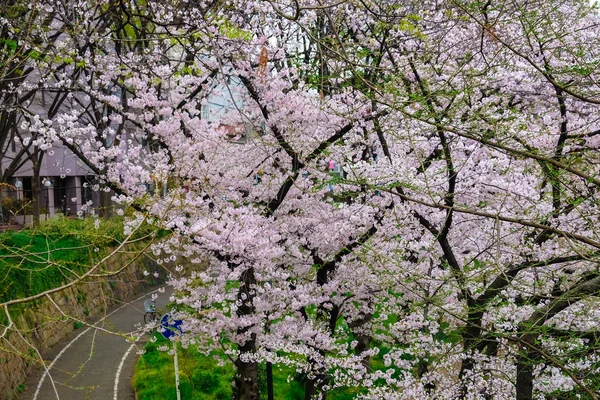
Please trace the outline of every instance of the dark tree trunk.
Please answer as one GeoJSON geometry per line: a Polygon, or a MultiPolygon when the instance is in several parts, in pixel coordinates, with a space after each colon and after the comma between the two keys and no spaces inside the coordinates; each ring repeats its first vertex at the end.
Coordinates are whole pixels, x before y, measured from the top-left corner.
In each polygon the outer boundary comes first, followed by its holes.
{"type": "Polygon", "coordinates": [[[316,385],[316,383],[314,379],[308,379],[305,386],[305,400],[310,400],[314,399],[317,392],[316,385]]]}
{"type": "MultiPolygon", "coordinates": [[[[356,355],[360,355],[369,350],[371,338],[370,329],[371,322],[373,315],[370,311],[366,313],[362,314],[360,318],[353,322],[349,324],[349,326],[353,333],[357,344],[355,351],[356,355]]],[[[368,370],[370,369],[370,356],[364,356],[361,362],[364,367],[368,370]]]]}
{"type": "MultiPolygon", "coordinates": [[[[258,382],[258,364],[255,362],[244,362],[238,357],[235,363],[237,370],[235,381],[236,386],[234,400],[260,400],[258,382]]],[[[252,333],[252,338],[239,348],[241,354],[254,352],[255,348],[255,335],[252,333]]]]}
{"type": "MultiPolygon", "coordinates": [[[[481,333],[480,322],[483,316],[483,312],[472,310],[476,306],[469,300],[469,306],[471,309],[468,316],[468,324],[463,333],[462,338],[465,350],[476,351],[477,346],[481,340],[481,333]]],[[[469,355],[467,355],[461,364],[461,368],[459,374],[459,378],[461,381],[461,395],[466,397],[468,390],[468,384],[464,380],[465,375],[473,369],[475,365],[473,358],[469,355]]]]}
{"type": "Polygon", "coordinates": [[[517,357],[516,397],[516,400],[533,400],[533,370],[535,366],[541,359],[540,355],[529,347],[534,343],[538,336],[539,335],[534,333],[521,336],[522,343],[520,345],[520,351],[517,357]]]}
{"type": "Polygon", "coordinates": [[[516,400],[532,400],[533,396],[533,366],[530,360],[526,357],[520,357],[517,363],[516,395],[516,400]]]}
{"type": "MultiPolygon", "coordinates": [[[[240,355],[235,362],[237,370],[235,378],[236,389],[235,390],[234,400],[259,400],[260,396],[258,384],[258,363],[251,361],[245,361],[243,355],[256,353],[256,333],[251,333],[249,338],[246,342],[239,346],[240,355]]],[[[240,317],[253,314],[255,310],[253,305],[254,291],[253,287],[256,283],[256,281],[253,268],[249,268],[240,275],[240,288],[238,292],[238,300],[241,304],[238,308],[237,313],[240,317]]],[[[253,327],[251,326],[237,329],[239,334],[245,334],[253,327]]]]}
{"type": "Polygon", "coordinates": [[[326,374],[318,374],[315,378],[311,379],[307,379],[305,387],[305,400],[313,400],[317,399],[322,400],[326,400],[326,392],[321,389],[324,383],[326,378],[326,374]]]}
{"type": "Polygon", "coordinates": [[[272,363],[268,362],[267,361],[266,367],[267,387],[267,400],[274,400],[273,383],[273,368],[272,363]]]}

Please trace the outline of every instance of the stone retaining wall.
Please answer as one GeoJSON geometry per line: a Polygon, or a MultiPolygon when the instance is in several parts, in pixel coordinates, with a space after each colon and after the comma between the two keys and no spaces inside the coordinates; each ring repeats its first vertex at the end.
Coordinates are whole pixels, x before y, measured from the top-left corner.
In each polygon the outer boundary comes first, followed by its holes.
{"type": "MultiPolygon", "coordinates": [[[[151,272],[157,270],[155,263],[145,256],[141,256],[122,272],[113,277],[89,279],[65,290],[51,295],[52,301],[46,298],[20,306],[9,308],[12,315],[18,315],[14,319],[14,327],[8,330],[0,340],[0,399],[16,399],[27,374],[31,373],[34,367],[40,363],[36,350],[43,354],[72,331],[81,326],[76,320],[97,320],[110,308],[121,302],[126,301],[147,290],[150,285],[160,283],[142,274],[145,269],[151,272]]],[[[115,270],[125,265],[135,254],[135,249],[129,249],[131,253],[120,253],[110,259],[111,270],[115,270]]],[[[6,328],[0,324],[0,337],[6,328]]]]}

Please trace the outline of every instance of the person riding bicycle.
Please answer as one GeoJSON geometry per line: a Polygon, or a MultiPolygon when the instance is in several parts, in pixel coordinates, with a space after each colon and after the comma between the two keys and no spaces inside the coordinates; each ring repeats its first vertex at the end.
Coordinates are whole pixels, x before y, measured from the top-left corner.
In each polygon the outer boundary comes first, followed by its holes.
{"type": "Polygon", "coordinates": [[[152,298],[145,301],[144,302],[145,313],[144,316],[144,322],[147,324],[153,322],[157,322],[159,318],[158,317],[155,300],[156,299],[152,298]]]}

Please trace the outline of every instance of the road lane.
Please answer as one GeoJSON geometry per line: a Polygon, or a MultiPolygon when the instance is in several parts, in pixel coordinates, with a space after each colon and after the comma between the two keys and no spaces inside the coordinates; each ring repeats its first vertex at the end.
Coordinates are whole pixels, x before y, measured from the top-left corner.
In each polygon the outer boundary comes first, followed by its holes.
{"type": "MultiPolygon", "coordinates": [[[[27,379],[25,391],[19,396],[19,400],[56,400],[57,398],[53,385],[58,393],[58,400],[107,400],[111,399],[122,400],[134,400],[134,394],[130,384],[135,363],[138,357],[137,352],[143,348],[144,340],[133,344],[126,339],[143,324],[144,301],[151,297],[149,293],[131,302],[114,308],[106,317],[94,324],[99,329],[85,328],[75,331],[62,343],[54,347],[50,354],[45,355],[46,359],[52,361],[49,367],[49,373],[41,371],[27,379]]],[[[163,310],[168,302],[170,293],[161,293],[155,291],[158,296],[156,304],[159,311],[163,310]]]]}

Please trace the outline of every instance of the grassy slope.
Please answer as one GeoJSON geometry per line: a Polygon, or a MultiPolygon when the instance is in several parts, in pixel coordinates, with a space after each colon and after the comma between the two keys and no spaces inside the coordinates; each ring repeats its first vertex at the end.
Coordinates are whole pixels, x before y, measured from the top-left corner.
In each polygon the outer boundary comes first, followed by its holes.
{"type": "MultiPolygon", "coordinates": [[[[103,221],[97,230],[94,226],[94,220],[71,220],[62,218],[46,222],[40,228],[32,230],[12,231],[0,233],[0,302],[31,296],[58,286],[72,279],[75,275],[86,271],[92,263],[105,248],[112,245],[122,237],[122,223],[118,221],[103,221]]],[[[5,315],[0,315],[0,323],[4,322],[5,315]]],[[[14,305],[10,311],[16,311],[20,308],[14,305]]]]}

